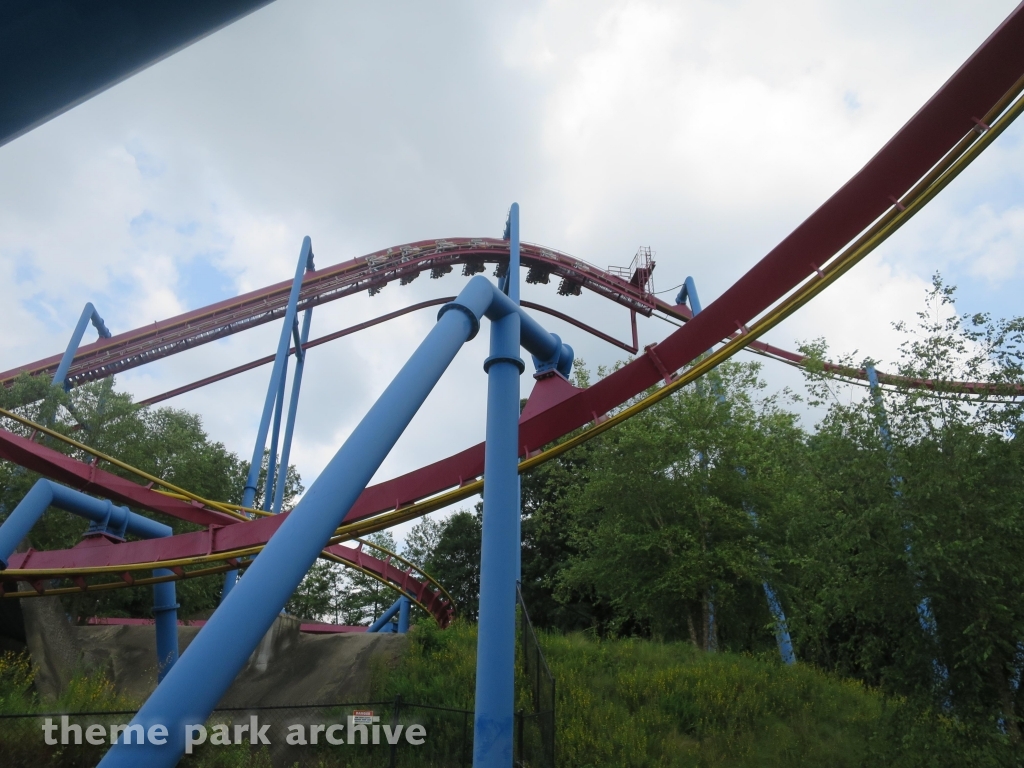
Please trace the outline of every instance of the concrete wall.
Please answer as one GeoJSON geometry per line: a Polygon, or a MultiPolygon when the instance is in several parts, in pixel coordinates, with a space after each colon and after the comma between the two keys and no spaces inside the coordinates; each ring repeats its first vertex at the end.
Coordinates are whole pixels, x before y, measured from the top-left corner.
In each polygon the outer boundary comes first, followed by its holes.
{"type": "MultiPolygon", "coordinates": [[[[220,704],[232,707],[328,703],[364,700],[369,696],[371,660],[376,655],[393,662],[401,653],[406,641],[405,636],[390,633],[313,635],[300,633],[300,621],[292,617],[279,615],[220,704]]],[[[3,625],[6,644],[0,650],[20,650],[27,647],[36,668],[36,688],[44,698],[56,698],[77,671],[103,671],[118,691],[142,703],[157,685],[155,626],[74,626],[69,622],[58,597],[40,597],[4,602],[3,625]]],[[[179,650],[184,653],[200,628],[179,626],[179,650]]]]}

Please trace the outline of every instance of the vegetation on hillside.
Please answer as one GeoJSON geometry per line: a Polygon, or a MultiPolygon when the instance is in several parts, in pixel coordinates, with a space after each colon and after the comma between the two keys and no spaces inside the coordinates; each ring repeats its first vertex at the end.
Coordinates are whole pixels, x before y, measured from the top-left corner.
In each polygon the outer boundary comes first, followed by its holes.
{"type": "MultiPolygon", "coordinates": [[[[775,657],[728,653],[705,654],[688,642],[660,642],[633,638],[599,639],[590,634],[552,632],[540,638],[557,683],[556,737],[558,765],[564,768],[619,767],[770,768],[774,766],[849,766],[905,768],[1018,765],[1010,745],[980,737],[963,723],[940,711],[921,711],[899,697],[890,697],[859,682],[824,673],[808,665],[784,666],[775,657]]],[[[410,702],[426,701],[456,708],[471,708],[475,679],[476,626],[462,622],[443,632],[425,622],[414,627],[408,651],[393,669],[379,664],[374,673],[378,699],[399,696],[410,702]]],[[[531,701],[524,680],[518,679],[517,707],[529,711],[531,701]]]]}

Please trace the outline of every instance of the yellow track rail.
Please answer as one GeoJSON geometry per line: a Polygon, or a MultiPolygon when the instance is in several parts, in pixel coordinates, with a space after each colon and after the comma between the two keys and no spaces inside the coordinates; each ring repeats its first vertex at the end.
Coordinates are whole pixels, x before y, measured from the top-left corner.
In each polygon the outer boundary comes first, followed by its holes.
{"type": "Polygon", "coordinates": [[[396,560],[414,571],[421,576],[423,580],[434,586],[448,601],[454,607],[455,601],[445,588],[424,570],[404,557],[381,546],[360,538],[354,540],[362,545],[373,549],[385,555],[392,560],[396,560]]]}
{"type": "Polygon", "coordinates": [[[0,407],[0,414],[29,428],[36,432],[47,435],[67,445],[133,474],[149,482],[163,487],[167,491],[158,491],[178,498],[196,501],[210,508],[243,520],[249,520],[247,516],[235,510],[243,510],[258,514],[271,514],[262,511],[252,510],[229,503],[212,501],[199,496],[99,451],[49,428],[34,422],[27,418],[0,407]]]}

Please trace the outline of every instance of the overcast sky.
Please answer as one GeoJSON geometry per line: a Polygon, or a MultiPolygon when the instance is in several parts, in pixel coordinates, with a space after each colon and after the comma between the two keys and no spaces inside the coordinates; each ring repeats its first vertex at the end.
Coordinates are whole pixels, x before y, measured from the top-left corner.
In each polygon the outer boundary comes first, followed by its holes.
{"type": "MultiPolygon", "coordinates": [[[[641,244],[657,252],[656,289],[665,290],[693,274],[705,306],[835,191],[924,103],[1016,5],[1012,0],[889,2],[598,1],[344,3],[312,0],[279,0],[0,149],[0,370],[62,351],[85,301],[93,301],[115,334],[292,276],[303,235],[311,236],[318,268],[407,241],[450,236],[500,236],[509,203],[520,202],[523,239],[565,251],[600,266],[627,265],[641,244]]],[[[769,340],[785,348],[824,335],[833,349],[893,361],[896,341],[890,323],[911,318],[935,269],[960,288],[960,311],[1021,314],[1024,220],[1024,125],[1016,125],[915,220],[816,301],[773,332],[769,340]]],[[[429,310],[310,352],[293,457],[307,483],[316,476],[434,321],[429,310]]],[[[378,476],[393,476],[483,439],[485,337],[483,333],[455,363],[378,476]]],[[[268,326],[126,373],[118,384],[141,398],[273,352],[280,327],[268,326]]],[[[201,413],[212,437],[249,456],[270,371],[263,368],[170,402],[201,413]]],[[[455,294],[464,282],[458,271],[438,282],[427,278],[315,309],[313,337],[427,298],[455,294]]],[[[621,338],[628,338],[628,313],[593,296],[557,298],[552,286],[524,286],[524,296],[577,316],[621,338]]],[[[544,317],[592,367],[614,363],[623,353],[544,317]]],[[[641,344],[659,341],[672,329],[650,320],[641,326],[641,344]]],[[[796,381],[790,370],[769,362],[764,373],[776,386],[796,381]]]]}

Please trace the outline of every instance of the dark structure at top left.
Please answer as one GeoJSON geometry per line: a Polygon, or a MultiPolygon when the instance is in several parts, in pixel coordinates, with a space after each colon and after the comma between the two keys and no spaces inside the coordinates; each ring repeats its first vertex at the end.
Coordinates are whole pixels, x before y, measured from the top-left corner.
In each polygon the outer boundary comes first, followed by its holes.
{"type": "Polygon", "coordinates": [[[207,35],[268,4],[271,0],[72,0],[6,0],[0,4],[0,147],[16,138],[207,35]]]}

